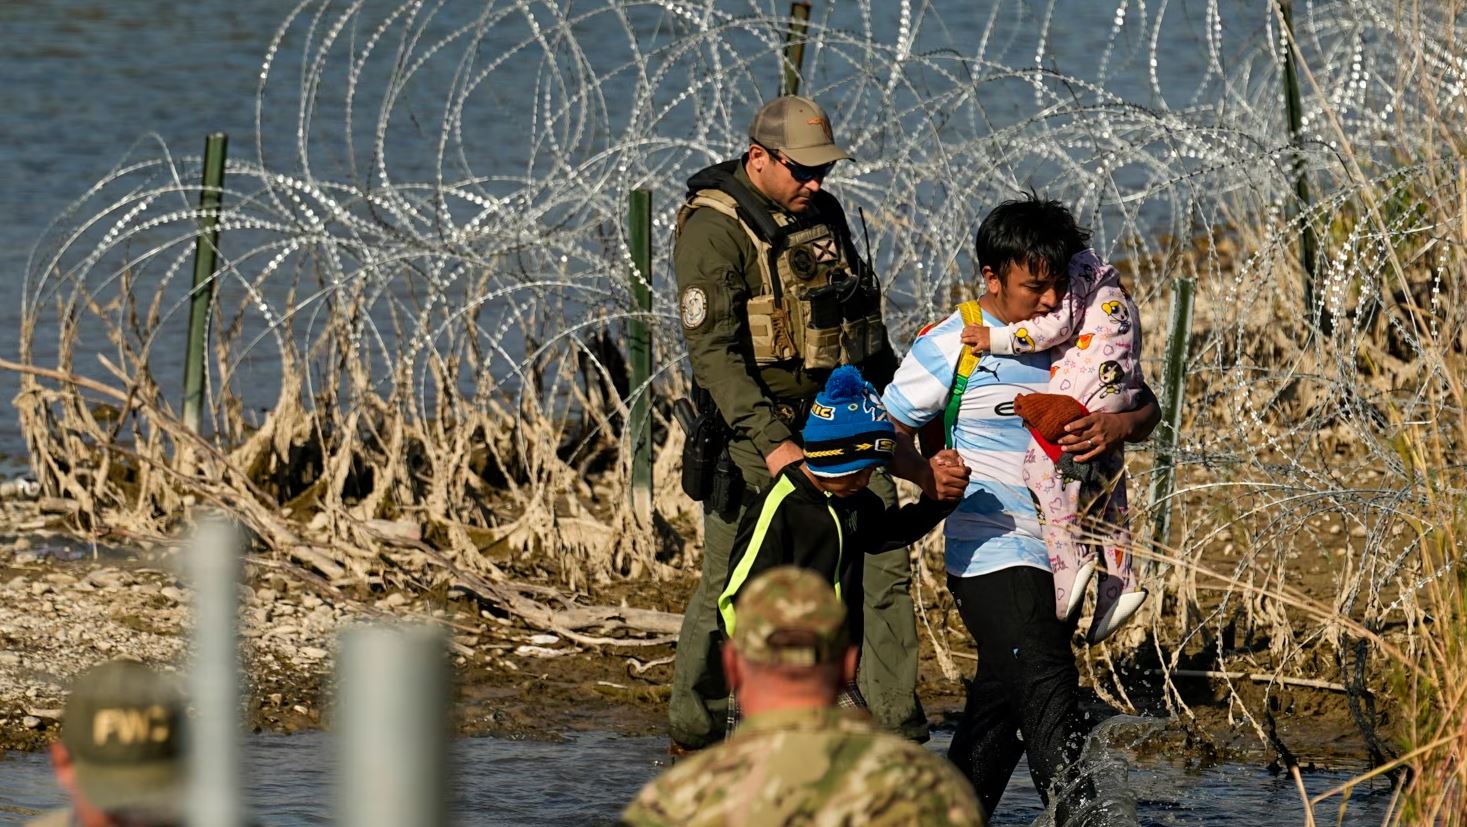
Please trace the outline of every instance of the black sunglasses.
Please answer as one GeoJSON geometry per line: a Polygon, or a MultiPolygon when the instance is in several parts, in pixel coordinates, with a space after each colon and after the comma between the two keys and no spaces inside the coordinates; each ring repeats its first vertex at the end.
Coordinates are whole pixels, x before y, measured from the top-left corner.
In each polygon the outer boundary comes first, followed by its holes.
{"type": "Polygon", "coordinates": [[[802,165],[791,160],[780,153],[763,146],[759,145],[768,155],[787,168],[794,180],[800,183],[806,183],[812,181],[822,181],[827,176],[834,166],[835,162],[831,162],[826,164],[814,167],[802,165]]]}

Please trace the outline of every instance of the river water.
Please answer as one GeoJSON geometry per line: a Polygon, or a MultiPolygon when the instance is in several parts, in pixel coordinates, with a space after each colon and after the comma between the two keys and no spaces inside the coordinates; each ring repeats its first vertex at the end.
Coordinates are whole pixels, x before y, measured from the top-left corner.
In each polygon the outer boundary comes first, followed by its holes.
{"type": "MultiPolygon", "coordinates": [[[[0,3],[0,242],[0,356],[14,358],[29,257],[53,220],[123,160],[199,154],[205,133],[224,131],[231,136],[230,161],[255,161],[255,100],[270,39],[298,4],[293,0],[195,0],[183,14],[175,3],[158,0],[6,0],[0,3]]],[[[1006,66],[1044,66],[1099,85],[1122,100],[1157,109],[1186,109],[1221,93],[1213,52],[1238,53],[1264,30],[1264,5],[1248,0],[1186,0],[1158,5],[1119,0],[932,0],[912,3],[904,21],[897,1],[816,5],[815,20],[887,47],[913,31],[911,53],[959,55],[1006,66]],[[1206,38],[1215,26],[1222,37],[1217,49],[1206,38]]],[[[534,120],[544,67],[531,52],[497,70],[485,101],[464,110],[461,131],[474,154],[472,172],[503,182],[536,170],[525,124],[534,120]]],[[[425,64],[394,111],[402,114],[384,133],[397,179],[432,181],[437,115],[457,64],[446,59],[425,64]]],[[[266,166],[290,172],[294,159],[298,101],[288,92],[299,83],[306,46],[300,41],[318,7],[328,22],[347,5],[317,2],[295,17],[285,46],[272,59],[261,140],[266,166]]],[[[630,31],[648,47],[666,44],[669,10],[629,6],[625,28],[599,39],[589,26],[615,24],[604,13],[574,32],[590,71],[607,71],[604,119],[613,130],[621,117],[615,103],[635,74],[624,70],[630,31]]],[[[466,24],[487,9],[509,12],[480,50],[485,55],[525,35],[526,15],[514,14],[517,0],[452,0],[432,7],[434,34],[466,24]]],[[[985,86],[981,110],[987,129],[1035,116],[1036,99],[1022,80],[985,86]]],[[[181,332],[166,326],[164,340],[149,356],[154,375],[172,399],[182,374],[181,332]]],[[[329,144],[311,155],[312,172],[343,180],[363,162],[329,144]]],[[[344,37],[354,48],[399,0],[370,0],[344,37]]],[[[324,93],[314,104],[313,130],[337,136],[343,107],[340,94],[324,93]]],[[[13,411],[0,410],[0,453],[11,455],[0,471],[15,470],[23,449],[13,411]]],[[[788,6],[784,0],[718,0],[718,9],[734,15],[766,14],[788,6]]],[[[90,351],[110,347],[84,326],[76,370],[86,373],[97,368],[90,351]]],[[[369,113],[381,94],[377,74],[363,75],[353,108],[369,113]]],[[[854,69],[834,57],[817,64],[824,83],[837,83],[854,69]]],[[[1017,146],[1004,173],[1021,182],[1034,162],[1017,146]]],[[[692,126],[678,110],[657,128],[670,141],[692,126]]],[[[185,283],[173,278],[163,291],[177,323],[185,283]]],[[[56,335],[43,329],[36,338],[39,362],[55,354],[56,335]]],[[[370,115],[355,120],[358,155],[376,124],[370,115]]],[[[14,375],[0,371],[0,399],[10,400],[17,386],[14,375]]],[[[269,380],[241,390],[273,402],[269,380]]],[[[226,254],[246,244],[240,234],[226,240],[226,254]]],[[[563,8],[580,10],[601,4],[566,0],[563,8]]],[[[729,34],[728,50],[736,52],[744,40],[729,34]]],[[[770,74],[758,65],[748,68],[749,76],[770,74]]],[[[322,83],[342,85],[329,71],[322,83]]],[[[145,234],[132,245],[147,248],[145,234]]]]}
{"type": "MultiPolygon", "coordinates": [[[[461,739],[454,745],[454,820],[464,825],[608,825],[637,789],[660,770],[665,759],[665,739],[590,733],[555,742],[517,741],[488,738],[461,739]]],[[[1261,768],[1227,764],[1198,769],[1151,758],[1132,767],[1128,778],[1140,825],[1303,825],[1304,813],[1296,787],[1288,775],[1273,776],[1261,768]]],[[[332,738],[326,734],[254,737],[249,744],[249,795],[254,817],[264,824],[280,827],[332,824],[332,738]]],[[[58,806],[60,801],[44,755],[11,755],[0,759],[0,824],[23,824],[22,811],[58,806]]],[[[1042,815],[1042,806],[1021,762],[1002,801],[994,825],[1029,825],[1042,815]]],[[[1380,824],[1389,798],[1389,790],[1379,782],[1356,792],[1341,824],[1357,827],[1380,824]]],[[[1304,777],[1311,796],[1348,780],[1348,772],[1311,772],[1304,777]]],[[[1315,817],[1323,824],[1336,824],[1338,798],[1318,805],[1315,817]]],[[[950,734],[938,732],[929,747],[945,751],[950,734]]]]}

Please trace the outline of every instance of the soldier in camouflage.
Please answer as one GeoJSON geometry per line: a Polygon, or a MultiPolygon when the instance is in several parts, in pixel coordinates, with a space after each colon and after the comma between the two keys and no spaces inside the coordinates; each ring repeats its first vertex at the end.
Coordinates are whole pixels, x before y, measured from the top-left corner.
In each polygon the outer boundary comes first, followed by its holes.
{"type": "MultiPolygon", "coordinates": [[[[807,407],[835,366],[853,364],[880,390],[890,379],[897,363],[882,322],[879,280],[857,251],[841,203],[821,187],[836,162],[851,157],[835,143],[827,114],[810,99],[786,95],[763,106],[753,120],[745,156],[704,169],[688,179],[689,200],[678,213],[674,259],[681,319],[695,382],[710,395],[731,433],[729,452],[744,481],[731,514],[705,509],[705,544],[701,579],[687,606],[679,639],[668,717],[675,750],[704,747],[722,737],[729,689],[721,672],[716,599],[727,577],[728,557],[744,510],[786,465],[803,459],[799,436],[807,407]]],[[[927,721],[916,698],[918,647],[906,549],[864,557],[865,635],[859,684],[878,723],[918,741],[927,738],[927,721]]],[[[966,490],[967,468],[932,464],[906,449],[892,460],[891,473],[913,481],[935,500],[957,500],[966,490]]],[[[871,481],[870,489],[890,505],[896,504],[895,485],[883,472],[871,481]]]]}
{"type": "Polygon", "coordinates": [[[847,825],[982,825],[982,818],[971,787],[949,762],[902,738],[876,730],[862,712],[834,709],[837,690],[855,673],[856,649],[849,644],[844,606],[829,584],[809,570],[786,566],[773,569],[754,580],[738,598],[739,623],[722,656],[727,677],[748,717],[727,741],[686,759],[645,787],[623,813],[622,823],[634,827],[658,825],[847,825]]]}

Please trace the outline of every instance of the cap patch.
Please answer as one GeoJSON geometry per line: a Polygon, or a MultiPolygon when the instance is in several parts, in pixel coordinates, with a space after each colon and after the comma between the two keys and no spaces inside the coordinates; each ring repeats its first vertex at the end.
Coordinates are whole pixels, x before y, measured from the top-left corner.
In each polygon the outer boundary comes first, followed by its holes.
{"type": "Polygon", "coordinates": [[[93,718],[92,739],[94,745],[101,746],[114,742],[124,745],[163,743],[169,739],[171,732],[169,711],[159,704],[145,708],[128,707],[104,708],[96,711],[93,718]]]}

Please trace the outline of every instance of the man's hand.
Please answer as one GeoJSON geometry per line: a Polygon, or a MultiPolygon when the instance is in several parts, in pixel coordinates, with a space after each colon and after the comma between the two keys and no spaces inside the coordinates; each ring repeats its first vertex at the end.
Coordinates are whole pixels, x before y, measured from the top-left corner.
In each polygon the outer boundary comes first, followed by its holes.
{"type": "MultiPolygon", "coordinates": [[[[927,498],[948,502],[959,500],[965,493],[970,472],[956,451],[949,449],[934,452],[930,459],[925,459],[914,447],[915,429],[897,421],[893,421],[897,445],[890,468],[892,475],[908,480],[918,486],[927,498]]],[[[933,444],[942,444],[939,437],[933,444]]],[[[940,437],[940,430],[935,434],[940,437]]]]}
{"type": "Polygon", "coordinates": [[[1123,442],[1128,431],[1127,414],[1102,412],[1090,414],[1065,425],[1066,434],[1061,437],[1058,443],[1066,453],[1073,454],[1076,462],[1087,462],[1123,442]]]}
{"type": "Polygon", "coordinates": [[[1067,433],[1061,437],[1058,443],[1065,452],[1075,455],[1075,461],[1086,462],[1119,445],[1124,441],[1138,442],[1147,438],[1160,420],[1159,404],[1147,386],[1140,407],[1132,411],[1115,413],[1099,412],[1077,419],[1066,426],[1067,433]]]}
{"type": "Polygon", "coordinates": [[[961,499],[965,493],[971,472],[955,449],[943,449],[934,455],[928,462],[930,473],[927,477],[931,487],[925,483],[922,487],[924,495],[932,499],[951,502],[961,499]]]}
{"type": "Polygon", "coordinates": [[[766,466],[771,477],[777,477],[784,468],[791,463],[801,461],[804,455],[801,447],[792,440],[786,440],[778,445],[772,452],[765,456],[766,466]]]}

